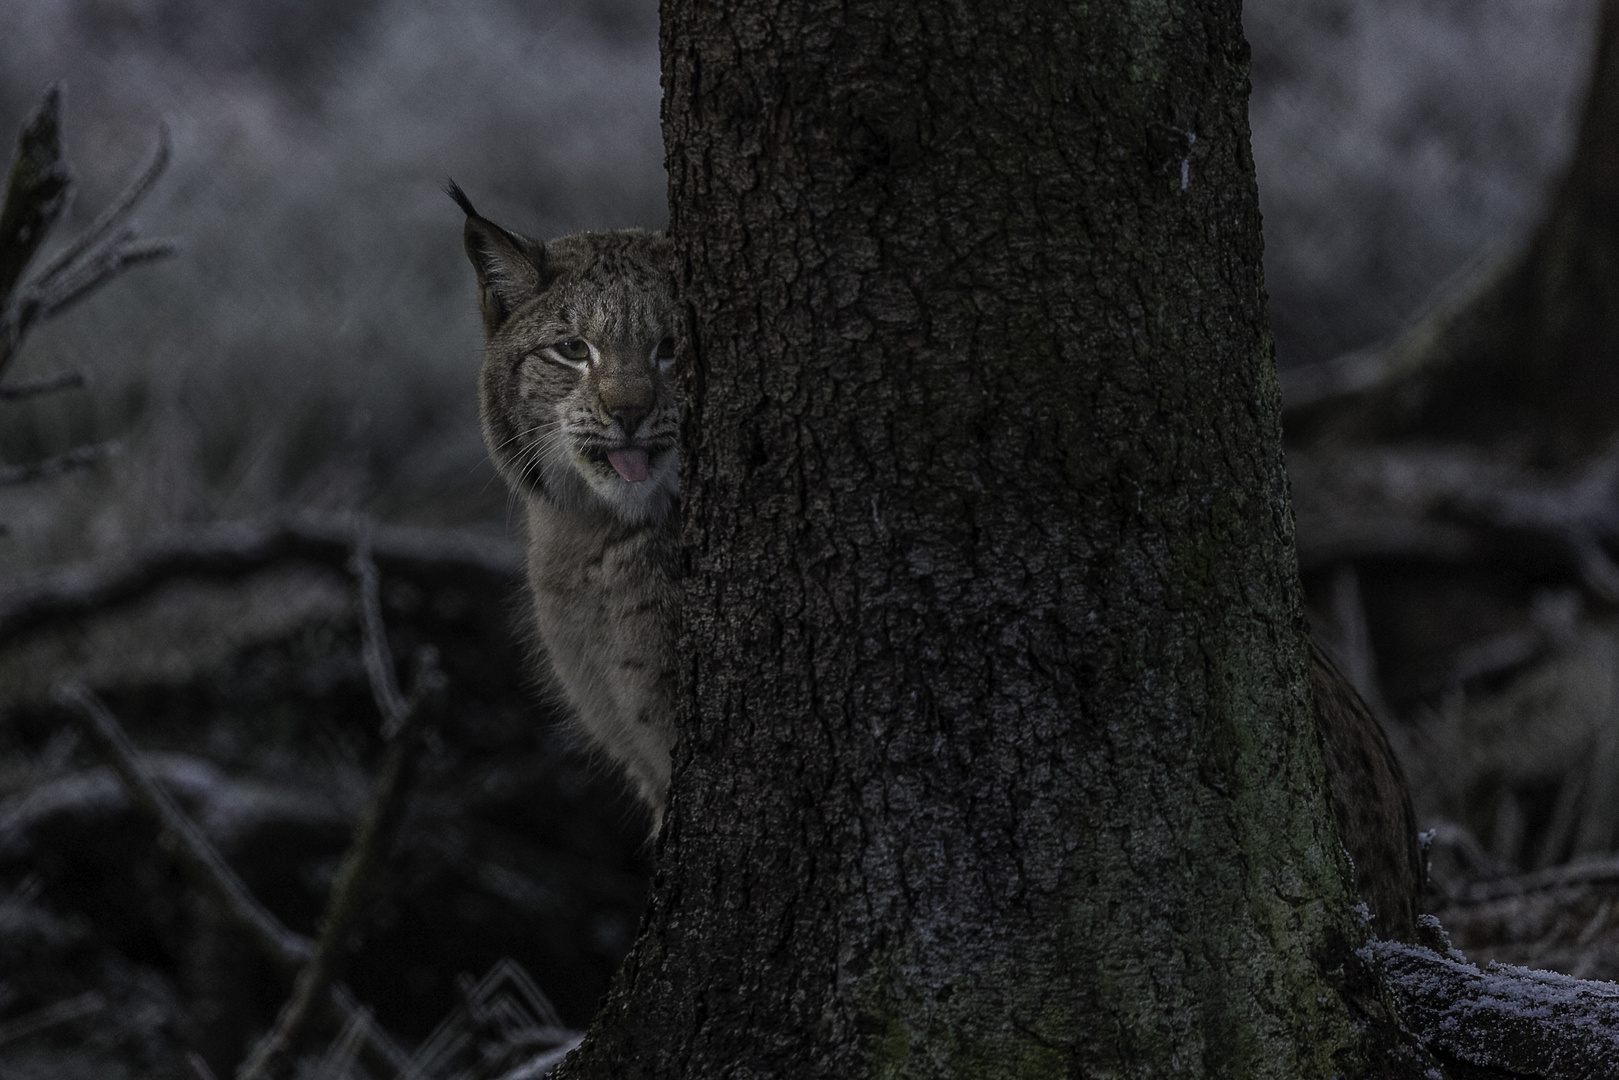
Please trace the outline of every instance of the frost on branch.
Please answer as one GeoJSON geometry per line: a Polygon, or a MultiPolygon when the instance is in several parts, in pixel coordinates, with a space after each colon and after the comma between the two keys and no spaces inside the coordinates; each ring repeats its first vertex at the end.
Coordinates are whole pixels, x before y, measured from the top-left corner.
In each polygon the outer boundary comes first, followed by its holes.
{"type": "Polygon", "coordinates": [[[1459,958],[1443,956],[1429,949],[1400,943],[1375,942],[1367,947],[1380,969],[1404,1026],[1421,1036],[1429,1050],[1476,1069],[1496,1070],[1492,1075],[1556,1078],[1619,1077],[1619,985],[1492,963],[1481,969],[1459,958]]]}

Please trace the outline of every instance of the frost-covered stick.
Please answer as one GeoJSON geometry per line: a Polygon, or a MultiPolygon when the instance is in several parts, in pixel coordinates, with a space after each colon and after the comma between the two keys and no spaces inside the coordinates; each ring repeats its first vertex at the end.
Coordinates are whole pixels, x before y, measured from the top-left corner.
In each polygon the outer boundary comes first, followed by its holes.
{"type": "Polygon", "coordinates": [[[219,903],[225,914],[270,946],[272,954],[286,965],[305,963],[315,952],[311,941],[289,930],[255,898],[215,848],[150,773],[123,727],[93,692],[79,681],[60,684],[52,695],[81,721],[81,726],[103,752],[131,798],[161,824],[167,845],[199,886],[219,903]]]}
{"type": "Polygon", "coordinates": [[[432,647],[419,649],[412,692],[408,699],[398,698],[376,592],[377,572],[364,541],[356,549],[354,563],[361,585],[365,646],[373,691],[384,714],[384,732],[389,741],[388,753],[372,788],[369,804],[334,881],[314,954],[298,975],[295,987],[271,1031],[261,1039],[237,1072],[237,1080],[254,1080],[268,1075],[275,1062],[296,1048],[337,974],[347,937],[365,899],[378,863],[393,846],[403,815],[423,728],[437,708],[445,683],[432,647]],[[399,713],[390,716],[386,708],[397,700],[399,713]]]}
{"type": "Polygon", "coordinates": [[[383,739],[392,739],[405,722],[408,706],[399,688],[386,636],[380,601],[379,573],[371,553],[372,541],[369,523],[361,522],[357,529],[357,539],[350,567],[358,580],[363,638],[362,656],[377,707],[383,719],[383,739]]]}
{"type": "Polygon", "coordinates": [[[410,1057],[403,1048],[374,1018],[370,1009],[360,1003],[343,983],[334,983],[331,990],[331,999],[343,1018],[345,1027],[352,1026],[360,1031],[366,1041],[365,1045],[374,1051],[378,1064],[393,1072],[397,1076],[405,1073],[409,1066],[410,1057]]]}
{"type": "Polygon", "coordinates": [[[537,1080],[550,1074],[562,1060],[583,1042],[583,1033],[573,1033],[565,1041],[527,1061],[501,1076],[498,1080],[537,1080]]]}

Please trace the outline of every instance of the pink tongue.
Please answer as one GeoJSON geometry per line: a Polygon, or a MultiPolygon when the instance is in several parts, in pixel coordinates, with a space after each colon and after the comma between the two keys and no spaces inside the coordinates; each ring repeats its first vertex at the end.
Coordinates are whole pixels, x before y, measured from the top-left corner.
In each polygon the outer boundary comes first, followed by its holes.
{"type": "Polygon", "coordinates": [[[608,449],[606,455],[608,461],[621,477],[628,483],[638,483],[646,481],[649,456],[647,450],[634,448],[608,449]]]}

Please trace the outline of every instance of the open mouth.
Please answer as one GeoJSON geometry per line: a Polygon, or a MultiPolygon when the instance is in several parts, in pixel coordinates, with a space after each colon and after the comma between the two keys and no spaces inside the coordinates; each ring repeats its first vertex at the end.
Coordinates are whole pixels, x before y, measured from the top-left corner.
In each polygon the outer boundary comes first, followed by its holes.
{"type": "Polygon", "coordinates": [[[650,453],[647,449],[633,446],[611,447],[598,445],[586,448],[582,454],[588,461],[609,466],[627,483],[643,483],[647,478],[650,453]]]}

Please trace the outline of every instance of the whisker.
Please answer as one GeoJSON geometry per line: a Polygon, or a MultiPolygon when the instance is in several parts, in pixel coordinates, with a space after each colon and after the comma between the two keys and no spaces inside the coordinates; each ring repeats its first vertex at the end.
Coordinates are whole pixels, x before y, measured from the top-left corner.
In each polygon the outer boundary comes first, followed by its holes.
{"type": "Polygon", "coordinates": [[[560,424],[536,426],[529,432],[534,436],[533,440],[517,457],[519,479],[526,483],[544,474],[548,469],[565,465],[569,449],[560,424]]]}

